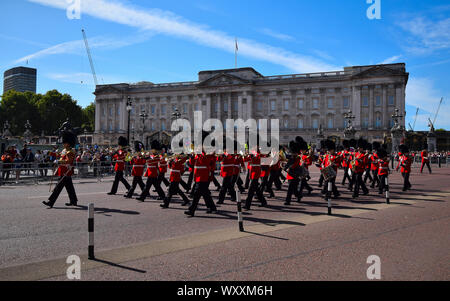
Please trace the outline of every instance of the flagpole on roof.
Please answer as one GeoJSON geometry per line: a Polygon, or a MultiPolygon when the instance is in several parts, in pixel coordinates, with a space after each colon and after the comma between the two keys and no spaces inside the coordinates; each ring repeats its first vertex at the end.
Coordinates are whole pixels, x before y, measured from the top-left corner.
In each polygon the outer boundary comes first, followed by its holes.
{"type": "Polygon", "coordinates": [[[238,47],[237,36],[235,39],[235,69],[237,69],[237,57],[238,47]]]}

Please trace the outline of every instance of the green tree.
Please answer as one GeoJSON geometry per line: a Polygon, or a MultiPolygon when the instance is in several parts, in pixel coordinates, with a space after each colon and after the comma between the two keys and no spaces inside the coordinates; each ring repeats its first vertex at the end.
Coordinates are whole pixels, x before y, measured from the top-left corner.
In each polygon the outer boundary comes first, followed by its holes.
{"type": "Polygon", "coordinates": [[[69,94],[62,94],[56,90],[50,90],[37,101],[37,107],[42,120],[42,127],[47,135],[55,134],[63,122],[68,119],[73,127],[81,127],[83,119],[83,115],[82,108],[78,105],[76,100],[73,100],[69,94]]]}
{"type": "Polygon", "coordinates": [[[30,92],[18,92],[14,90],[10,90],[3,95],[0,105],[0,117],[1,127],[7,120],[11,126],[10,130],[13,135],[20,136],[24,134],[26,121],[29,120],[32,126],[31,131],[36,134],[38,134],[42,123],[41,117],[37,109],[36,102],[38,102],[41,95],[30,92]]]}
{"type": "Polygon", "coordinates": [[[86,107],[82,109],[83,117],[82,124],[82,128],[86,129],[87,132],[93,132],[95,129],[95,105],[96,104],[92,103],[86,107]]]}

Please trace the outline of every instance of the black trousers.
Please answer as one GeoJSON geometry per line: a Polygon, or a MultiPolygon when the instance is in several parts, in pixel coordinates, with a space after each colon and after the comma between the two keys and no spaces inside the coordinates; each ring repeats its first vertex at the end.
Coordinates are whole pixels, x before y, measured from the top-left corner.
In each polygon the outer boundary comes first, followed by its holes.
{"type": "Polygon", "coordinates": [[[77,205],[78,201],[77,198],[73,184],[72,179],[69,175],[64,177],[60,177],[59,181],[56,186],[52,194],[50,195],[49,200],[49,206],[53,206],[60,194],[63,188],[65,187],[68,194],[70,200],[70,204],[75,205],[77,205]]]}
{"type": "Polygon", "coordinates": [[[227,192],[231,195],[231,199],[232,201],[236,201],[236,192],[234,188],[233,176],[226,176],[228,177],[224,177],[223,180],[221,188],[219,193],[218,204],[222,204],[224,202],[225,196],[227,192]]]}
{"type": "Polygon", "coordinates": [[[125,195],[129,198],[131,198],[132,197],[135,190],[138,184],[139,185],[142,192],[145,188],[145,185],[143,181],[141,176],[135,176],[134,175],[133,180],[131,187],[128,191],[127,195],[125,195]]]}
{"type": "Polygon", "coordinates": [[[161,183],[164,183],[165,186],[168,187],[170,186],[170,182],[165,178],[165,173],[160,173],[158,176],[158,183],[161,187],[161,183]]]}
{"type": "Polygon", "coordinates": [[[192,189],[192,185],[193,181],[194,171],[191,171],[189,174],[187,184],[186,183],[187,188],[186,190],[187,192],[192,189]]]}
{"type": "Polygon", "coordinates": [[[211,175],[211,179],[214,184],[216,187],[216,188],[220,188],[221,186],[217,179],[216,178],[213,172],[211,175]]]}
{"type": "Polygon", "coordinates": [[[412,186],[410,182],[409,181],[410,173],[402,173],[402,176],[404,180],[403,190],[406,190],[411,188],[412,186]]]}
{"type": "Polygon", "coordinates": [[[235,183],[240,191],[241,192],[245,191],[244,184],[244,183],[241,178],[240,175],[240,173],[239,173],[233,176],[233,185],[235,185],[235,183]]]}
{"type": "Polygon", "coordinates": [[[378,177],[379,181],[379,193],[382,194],[386,188],[386,181],[387,175],[382,175],[378,177]]]}
{"type": "Polygon", "coordinates": [[[248,189],[249,188],[250,180],[250,172],[251,171],[247,170],[245,182],[245,189],[248,189]]]}
{"type": "Polygon", "coordinates": [[[290,204],[292,197],[293,194],[297,196],[298,199],[300,199],[299,194],[300,189],[299,188],[300,179],[293,179],[287,181],[289,182],[288,189],[285,201],[286,204],[290,204]]]}
{"type": "Polygon", "coordinates": [[[193,189],[194,194],[193,199],[193,201],[190,207],[189,206],[189,211],[193,214],[194,214],[198,205],[200,199],[202,196],[204,200],[206,205],[209,209],[214,211],[217,210],[217,209],[212,199],[211,194],[209,188],[209,182],[196,182],[193,189]]]}
{"type": "Polygon", "coordinates": [[[131,189],[130,188],[130,186],[126,179],[124,177],[124,172],[122,171],[116,171],[115,176],[115,177],[111,191],[112,195],[113,194],[117,193],[119,182],[119,181],[123,183],[127,190],[131,189]]]}
{"type": "Polygon", "coordinates": [[[371,170],[372,174],[372,180],[373,178],[371,186],[373,188],[376,186],[374,185],[379,186],[380,184],[380,180],[378,176],[378,171],[376,170],[371,170]]]}
{"type": "Polygon", "coordinates": [[[145,187],[139,199],[143,200],[148,196],[150,195],[150,190],[153,185],[156,190],[156,191],[161,199],[165,199],[165,195],[163,191],[158,183],[158,178],[156,178],[148,177],[145,187]]]}
{"type": "Polygon", "coordinates": [[[266,191],[270,192],[271,190],[273,194],[273,192],[272,187],[274,183],[277,189],[277,190],[281,190],[282,183],[281,182],[280,177],[281,173],[281,169],[279,170],[275,170],[271,171],[269,177],[267,185],[266,191]]]}
{"type": "Polygon", "coordinates": [[[261,189],[260,191],[259,186],[258,179],[254,179],[250,180],[248,195],[246,201],[245,208],[250,210],[252,202],[255,193],[262,206],[268,205],[263,195],[261,189]]]}
{"type": "Polygon", "coordinates": [[[335,184],[336,179],[334,176],[333,178],[327,181],[326,179],[324,182],[324,193],[327,194],[328,192],[328,183],[331,182],[332,186],[332,192],[335,198],[336,197],[339,195],[339,192],[335,184]]]}
{"type": "MultiPolygon", "coordinates": [[[[302,195],[303,193],[303,189],[305,189],[306,188],[309,192],[313,190],[307,182],[306,178],[302,178],[304,179],[301,179],[300,185],[298,191],[299,191],[299,195],[302,195]]],[[[322,180],[323,182],[323,177],[321,174],[322,180]]]]}
{"type": "Polygon", "coordinates": [[[363,173],[355,173],[356,177],[356,180],[354,189],[353,193],[353,197],[355,197],[359,196],[359,191],[361,188],[364,194],[368,193],[368,189],[367,189],[366,185],[365,185],[362,177],[363,173]]]}
{"type": "Polygon", "coordinates": [[[346,179],[348,179],[349,183],[351,183],[351,179],[352,180],[348,173],[349,167],[345,167],[344,170],[344,176],[342,181],[342,185],[346,185],[345,184],[346,179]]]}
{"type": "Polygon", "coordinates": [[[187,191],[189,190],[188,187],[187,183],[182,180],[184,179],[180,179],[180,183],[179,181],[180,185],[184,188],[182,189],[186,189],[184,190],[187,191]]]}
{"type": "Polygon", "coordinates": [[[264,191],[266,191],[270,193],[271,195],[273,194],[273,190],[272,189],[268,187],[269,177],[269,175],[268,175],[264,177],[263,176],[261,183],[260,187],[259,185],[259,189],[263,195],[264,193],[264,191]]]}
{"type": "Polygon", "coordinates": [[[424,166],[426,165],[428,169],[430,174],[432,173],[431,169],[430,164],[429,162],[422,162],[420,172],[422,173],[424,166]]]}
{"type": "Polygon", "coordinates": [[[182,198],[185,204],[189,203],[189,200],[184,193],[180,190],[179,186],[180,182],[171,182],[169,186],[168,193],[165,199],[164,200],[164,204],[167,208],[168,207],[170,203],[173,196],[177,194],[182,198]]]}
{"type": "Polygon", "coordinates": [[[324,179],[323,175],[321,174],[320,173],[319,182],[319,187],[322,187],[324,179]]]}
{"type": "Polygon", "coordinates": [[[364,183],[367,183],[368,178],[370,181],[371,182],[375,181],[374,180],[371,174],[371,173],[370,169],[367,169],[365,170],[364,183]]]}

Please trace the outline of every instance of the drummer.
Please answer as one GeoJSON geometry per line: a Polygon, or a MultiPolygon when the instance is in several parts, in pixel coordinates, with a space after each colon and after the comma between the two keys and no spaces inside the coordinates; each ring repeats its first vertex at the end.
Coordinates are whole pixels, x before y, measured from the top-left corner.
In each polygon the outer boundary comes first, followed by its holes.
{"type": "Polygon", "coordinates": [[[325,140],[323,146],[327,151],[327,153],[324,160],[322,172],[325,181],[324,186],[323,193],[324,191],[324,197],[326,198],[328,191],[328,183],[331,182],[332,186],[332,191],[334,198],[339,198],[340,194],[335,184],[338,166],[342,157],[336,155],[335,151],[336,147],[335,143],[331,140],[325,140]]]}

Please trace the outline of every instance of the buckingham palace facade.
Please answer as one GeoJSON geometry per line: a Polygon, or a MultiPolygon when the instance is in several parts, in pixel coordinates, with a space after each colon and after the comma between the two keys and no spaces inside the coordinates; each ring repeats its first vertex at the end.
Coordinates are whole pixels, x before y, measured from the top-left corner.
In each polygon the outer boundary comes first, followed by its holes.
{"type": "MultiPolygon", "coordinates": [[[[357,137],[363,136],[372,141],[382,141],[393,125],[392,116],[396,108],[405,115],[405,90],[409,75],[405,70],[405,63],[391,64],[346,67],[341,71],[273,76],[264,76],[252,68],[245,68],[205,71],[198,72],[198,81],[189,82],[158,84],[143,82],[132,84],[120,84],[98,85],[95,92],[96,100],[94,142],[100,144],[116,144],[118,136],[127,135],[128,123],[127,98],[131,98],[130,125],[130,140],[140,140],[149,145],[151,141],[157,139],[167,144],[173,134],[170,130],[174,112],[178,111],[183,119],[194,120],[194,111],[202,111],[204,120],[212,118],[219,119],[224,123],[228,119],[279,119],[280,143],[285,145],[296,136],[300,135],[310,142],[314,141],[320,127],[323,131],[323,136],[343,138],[343,130],[346,126],[344,114],[351,111],[354,116],[353,125],[357,130],[357,137]]],[[[404,126],[404,117],[400,124],[404,126]]]]}

